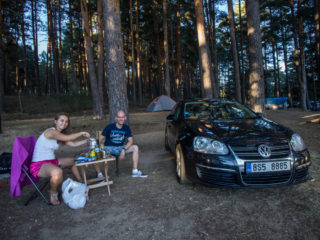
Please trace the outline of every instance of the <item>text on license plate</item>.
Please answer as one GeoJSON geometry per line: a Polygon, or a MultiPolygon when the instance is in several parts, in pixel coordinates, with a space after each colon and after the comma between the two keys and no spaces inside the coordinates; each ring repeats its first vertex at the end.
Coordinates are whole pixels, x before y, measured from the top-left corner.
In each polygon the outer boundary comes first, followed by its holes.
{"type": "Polygon", "coordinates": [[[290,161],[276,161],[272,162],[247,162],[246,165],[246,171],[247,173],[266,172],[285,171],[289,171],[290,169],[290,161]]]}

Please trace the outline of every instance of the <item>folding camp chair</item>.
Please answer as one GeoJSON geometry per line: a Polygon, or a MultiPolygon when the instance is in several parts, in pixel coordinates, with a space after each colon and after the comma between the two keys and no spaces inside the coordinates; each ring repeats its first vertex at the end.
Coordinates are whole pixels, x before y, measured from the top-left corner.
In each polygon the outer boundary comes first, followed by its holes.
{"type": "Polygon", "coordinates": [[[46,203],[50,205],[49,200],[43,195],[42,191],[44,187],[48,184],[49,180],[47,177],[38,188],[37,184],[40,180],[30,174],[29,169],[31,163],[36,140],[35,136],[30,136],[28,137],[16,137],[13,148],[11,166],[11,184],[10,188],[11,192],[11,196],[12,198],[20,195],[23,187],[27,185],[32,184],[36,189],[35,191],[25,203],[25,206],[39,195],[43,198],[46,203]]]}

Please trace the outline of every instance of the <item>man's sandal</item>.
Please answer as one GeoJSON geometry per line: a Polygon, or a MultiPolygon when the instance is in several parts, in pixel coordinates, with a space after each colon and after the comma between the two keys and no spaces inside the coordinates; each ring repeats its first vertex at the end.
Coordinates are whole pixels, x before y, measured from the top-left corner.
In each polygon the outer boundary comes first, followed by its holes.
{"type": "Polygon", "coordinates": [[[54,193],[50,193],[50,201],[51,205],[54,205],[55,206],[60,204],[60,201],[58,199],[58,192],[54,193]]]}

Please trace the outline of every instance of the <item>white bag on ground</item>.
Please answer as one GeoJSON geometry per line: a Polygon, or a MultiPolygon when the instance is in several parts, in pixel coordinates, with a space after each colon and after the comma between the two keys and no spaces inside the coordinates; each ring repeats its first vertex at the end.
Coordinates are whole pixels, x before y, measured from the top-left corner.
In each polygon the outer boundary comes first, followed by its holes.
{"type": "Polygon", "coordinates": [[[73,209],[77,209],[82,208],[85,206],[89,188],[84,184],[73,180],[69,178],[63,182],[62,187],[62,196],[64,203],[68,206],[73,209]]]}

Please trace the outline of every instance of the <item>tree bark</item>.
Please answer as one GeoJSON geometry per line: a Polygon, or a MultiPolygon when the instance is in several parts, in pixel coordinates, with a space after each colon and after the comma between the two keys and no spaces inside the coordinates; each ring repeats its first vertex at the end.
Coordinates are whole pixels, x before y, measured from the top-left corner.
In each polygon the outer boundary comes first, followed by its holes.
{"type": "Polygon", "coordinates": [[[317,72],[317,78],[319,82],[320,80],[320,5],[319,0],[314,0],[315,16],[314,14],[315,26],[316,50],[316,63],[317,69],[316,74],[317,72]]]}
{"type": "Polygon", "coordinates": [[[180,0],[177,0],[176,24],[176,32],[177,30],[176,37],[176,52],[177,52],[176,56],[177,60],[176,73],[176,78],[175,83],[177,91],[176,94],[178,100],[181,97],[183,100],[184,98],[182,80],[182,67],[181,48],[181,28],[180,24],[181,20],[181,15],[180,10],[181,8],[180,3],[181,5],[180,0]]]}
{"type": "Polygon", "coordinates": [[[59,46],[57,43],[57,50],[59,61],[59,76],[60,88],[62,88],[62,91],[68,92],[69,91],[68,88],[67,78],[64,77],[64,71],[62,59],[62,32],[61,17],[62,13],[61,12],[61,4],[62,4],[61,0],[59,0],[57,5],[56,6],[58,9],[58,22],[59,40],[59,46]]]}
{"type": "Polygon", "coordinates": [[[54,69],[55,91],[57,93],[59,93],[59,67],[58,63],[57,46],[54,30],[53,21],[52,9],[51,4],[53,0],[47,0],[47,5],[48,23],[48,34],[50,41],[48,40],[51,44],[53,56],[54,69]]]}
{"type": "Polygon", "coordinates": [[[246,5],[248,37],[248,46],[249,68],[249,82],[250,86],[249,91],[249,103],[253,111],[257,112],[264,113],[265,96],[263,74],[263,65],[262,54],[261,37],[260,24],[259,5],[259,1],[255,0],[247,0],[246,5]]]}
{"type": "Polygon", "coordinates": [[[139,104],[142,105],[142,88],[141,71],[141,62],[140,57],[141,59],[140,52],[141,47],[140,45],[139,28],[139,7],[138,0],[136,0],[135,3],[136,22],[136,42],[137,58],[136,62],[137,66],[137,78],[138,84],[139,100],[139,104]]]}
{"type": "Polygon", "coordinates": [[[100,94],[97,77],[96,78],[96,73],[93,52],[92,45],[90,35],[89,23],[87,6],[86,4],[86,0],[81,0],[81,8],[82,22],[84,34],[85,47],[87,58],[88,71],[89,79],[91,87],[91,92],[93,100],[93,114],[96,119],[104,119],[106,118],[104,110],[104,104],[102,96],[100,94]]]}
{"type": "Polygon", "coordinates": [[[301,73],[300,92],[300,104],[303,110],[306,110],[307,108],[307,81],[305,65],[305,60],[304,41],[304,29],[303,22],[302,11],[301,6],[302,8],[302,4],[301,0],[298,0],[298,9],[299,21],[298,19],[299,25],[298,31],[299,41],[300,53],[301,69],[301,73]]]}
{"type": "Polygon", "coordinates": [[[235,28],[234,17],[233,8],[233,4],[232,0],[227,0],[228,4],[228,16],[230,28],[231,45],[232,49],[232,53],[234,70],[235,90],[236,95],[236,99],[238,102],[242,102],[241,93],[241,88],[240,73],[240,69],[238,55],[237,45],[236,41],[235,28]]]}
{"type": "Polygon", "coordinates": [[[209,12],[211,20],[210,31],[209,29],[210,33],[212,54],[212,69],[214,77],[215,85],[218,97],[219,97],[220,93],[219,87],[220,85],[219,81],[218,68],[217,45],[216,47],[216,37],[215,14],[215,0],[210,0],[209,5],[209,12]]]}
{"type": "MultiPolygon", "coordinates": [[[[299,54],[298,39],[297,28],[295,18],[296,20],[295,11],[294,0],[290,0],[290,4],[293,26],[293,30],[294,48],[295,48],[294,55],[294,60],[296,68],[296,73],[298,82],[300,85],[302,81],[301,78],[301,62],[299,54]]],[[[300,102],[300,107],[304,108],[303,107],[302,102],[300,102]]],[[[301,95],[301,90],[300,93],[301,95]]],[[[300,97],[301,99],[301,96],[300,97]]],[[[306,109],[306,106],[305,107],[306,109]]]]}
{"type": "Polygon", "coordinates": [[[161,56],[159,38],[159,32],[158,21],[159,23],[158,14],[158,5],[157,0],[153,0],[152,11],[153,9],[153,21],[154,43],[154,47],[156,50],[156,55],[155,59],[156,59],[155,65],[157,68],[156,82],[155,84],[156,86],[155,91],[156,89],[155,95],[157,96],[163,93],[162,89],[163,83],[163,81],[161,69],[161,56]]]}
{"type": "Polygon", "coordinates": [[[171,96],[170,75],[169,64],[169,57],[168,40],[168,36],[167,17],[167,5],[166,0],[163,0],[162,2],[163,14],[163,23],[164,41],[164,46],[165,64],[165,91],[166,95],[171,96]]]}
{"type": "Polygon", "coordinates": [[[25,28],[24,12],[24,8],[25,4],[23,0],[21,3],[21,14],[20,18],[21,22],[21,32],[23,47],[23,62],[24,70],[23,85],[23,89],[26,90],[28,80],[28,76],[27,71],[28,73],[27,62],[27,54],[26,45],[25,28]]]}
{"type": "Polygon", "coordinates": [[[133,95],[132,93],[133,101],[133,106],[135,109],[137,101],[136,100],[136,74],[135,57],[134,37],[133,20],[133,11],[132,0],[130,0],[130,26],[131,44],[131,49],[132,67],[131,75],[132,79],[132,89],[133,95]]]}
{"type": "Polygon", "coordinates": [[[70,42],[70,47],[69,49],[70,59],[71,83],[72,88],[71,86],[73,92],[77,92],[79,90],[79,86],[77,83],[75,71],[74,55],[73,50],[73,40],[74,42],[73,35],[73,22],[72,13],[73,11],[72,6],[72,2],[73,1],[69,0],[69,26],[70,36],[69,34],[70,42]]]}
{"type": "MultiPolygon", "coordinates": [[[[276,57],[276,53],[277,43],[274,38],[273,35],[273,33],[271,33],[271,38],[272,50],[273,68],[274,87],[274,95],[275,97],[279,97],[280,96],[279,83],[279,79],[277,77],[276,57]]],[[[270,23],[271,21],[270,26],[272,26],[274,25],[273,20],[272,10],[270,6],[269,7],[269,11],[270,23]]]]}
{"type": "Polygon", "coordinates": [[[241,0],[238,1],[239,5],[239,22],[240,38],[239,55],[240,65],[240,69],[241,87],[241,94],[243,103],[247,102],[246,101],[246,81],[244,73],[245,71],[244,62],[243,43],[243,32],[242,19],[241,4],[241,0]]]}
{"type": "Polygon", "coordinates": [[[285,69],[285,75],[287,90],[287,94],[290,106],[292,106],[292,99],[291,86],[288,75],[288,67],[287,50],[286,33],[285,34],[283,20],[282,10],[280,8],[280,16],[281,20],[280,24],[281,32],[281,37],[283,48],[284,65],[285,69]]]}
{"type": "Polygon", "coordinates": [[[212,84],[214,84],[214,81],[211,81],[211,76],[213,76],[210,62],[210,58],[208,45],[206,40],[206,36],[204,24],[204,17],[202,0],[195,0],[194,2],[195,6],[196,18],[197,31],[198,37],[199,55],[201,70],[201,78],[202,82],[201,87],[201,91],[202,97],[208,98],[212,98],[212,97],[216,98],[218,97],[215,86],[212,89],[212,84]]]}
{"type": "Polygon", "coordinates": [[[37,22],[37,1],[31,0],[32,26],[33,43],[34,51],[34,62],[35,80],[35,90],[38,96],[41,96],[42,92],[41,88],[41,84],[39,76],[39,66],[38,53],[38,49],[37,22]]]}
{"type": "Polygon", "coordinates": [[[1,114],[3,113],[4,107],[4,61],[3,44],[3,34],[2,36],[3,29],[3,25],[2,6],[2,1],[0,1],[0,133],[2,133],[1,122],[1,114]]]}
{"type": "MultiPolygon", "coordinates": [[[[109,104],[110,122],[113,122],[118,111],[123,110],[128,118],[128,104],[126,83],[125,72],[125,67],[123,45],[123,41],[121,33],[120,5],[119,0],[103,0],[103,9],[105,33],[105,40],[106,60],[107,66],[106,70],[107,74],[109,91],[109,104]]],[[[129,121],[129,118],[126,120],[129,121]]]]}
{"type": "Polygon", "coordinates": [[[103,13],[102,0],[97,0],[97,6],[98,20],[97,18],[98,24],[98,42],[97,61],[97,75],[99,92],[103,102],[106,98],[106,89],[104,73],[104,56],[103,37],[103,13]]]}

